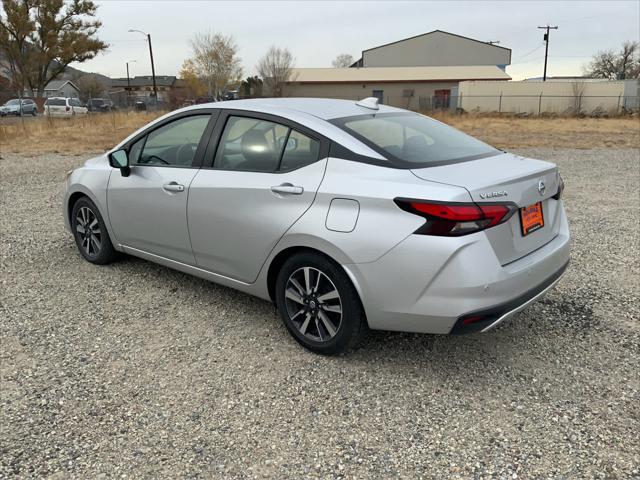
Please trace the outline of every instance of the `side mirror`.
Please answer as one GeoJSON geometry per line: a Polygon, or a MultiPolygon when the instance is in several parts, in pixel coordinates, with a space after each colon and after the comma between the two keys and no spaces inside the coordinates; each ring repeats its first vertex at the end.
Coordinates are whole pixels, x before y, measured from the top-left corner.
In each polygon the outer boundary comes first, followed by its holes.
{"type": "Polygon", "coordinates": [[[108,155],[109,163],[111,167],[120,169],[122,176],[127,177],[130,173],[130,169],[128,155],[125,150],[121,149],[113,152],[108,155]]]}

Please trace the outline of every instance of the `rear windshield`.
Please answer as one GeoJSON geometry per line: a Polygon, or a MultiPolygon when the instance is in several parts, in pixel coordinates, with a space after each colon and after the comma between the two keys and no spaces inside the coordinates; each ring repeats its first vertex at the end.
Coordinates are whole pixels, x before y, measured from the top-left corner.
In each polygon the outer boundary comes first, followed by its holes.
{"type": "Polygon", "coordinates": [[[447,125],[422,115],[410,112],[361,115],[335,119],[330,122],[341,128],[402,168],[420,168],[458,162],[492,156],[499,153],[496,149],[447,125]]]}
{"type": "Polygon", "coordinates": [[[54,99],[49,99],[46,101],[46,105],[51,106],[66,106],[66,99],[58,99],[52,98],[54,99]]]}

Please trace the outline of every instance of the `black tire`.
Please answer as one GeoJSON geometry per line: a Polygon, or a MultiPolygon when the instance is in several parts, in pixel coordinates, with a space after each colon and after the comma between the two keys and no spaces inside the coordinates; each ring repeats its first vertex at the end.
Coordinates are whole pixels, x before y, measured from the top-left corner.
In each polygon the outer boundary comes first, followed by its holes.
{"type": "Polygon", "coordinates": [[[118,253],[114,248],[111,241],[103,219],[98,209],[92,201],[87,197],[80,197],[73,206],[70,221],[71,227],[78,250],[83,257],[90,263],[101,265],[110,263],[118,258],[118,253]],[[91,229],[86,227],[91,225],[91,229]]]}
{"type": "Polygon", "coordinates": [[[32,112],[32,114],[34,117],[37,116],[37,112],[38,113],[36,108],[34,108],[32,112]]]}
{"type": "Polygon", "coordinates": [[[283,264],[276,281],[276,304],[284,324],[296,341],[309,350],[324,355],[332,355],[344,352],[356,346],[367,332],[367,324],[363,308],[356,290],[347,275],[336,263],[321,255],[311,252],[306,252],[293,255],[283,264]],[[312,289],[306,289],[304,283],[295,285],[296,278],[307,278],[305,274],[306,268],[310,279],[306,283],[312,285],[312,289]],[[303,292],[294,301],[291,297],[292,293],[303,292]],[[320,300],[324,297],[334,297],[328,300],[320,300]],[[338,294],[337,300],[334,291],[338,294]]]}

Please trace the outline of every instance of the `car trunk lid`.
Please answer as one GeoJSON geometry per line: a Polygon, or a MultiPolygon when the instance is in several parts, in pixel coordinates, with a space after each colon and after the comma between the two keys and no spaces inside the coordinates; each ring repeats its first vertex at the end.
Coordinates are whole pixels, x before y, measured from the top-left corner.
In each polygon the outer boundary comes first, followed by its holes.
{"type": "Polygon", "coordinates": [[[547,162],[504,153],[495,156],[469,161],[411,170],[418,178],[463,187],[468,191],[471,198],[476,204],[487,203],[512,202],[520,208],[531,206],[541,202],[544,226],[525,235],[523,235],[520,212],[515,213],[506,223],[484,230],[500,262],[504,265],[514,261],[541,247],[550,241],[558,234],[560,207],[559,202],[552,198],[558,191],[559,179],[557,168],[554,164],[547,162]]]}

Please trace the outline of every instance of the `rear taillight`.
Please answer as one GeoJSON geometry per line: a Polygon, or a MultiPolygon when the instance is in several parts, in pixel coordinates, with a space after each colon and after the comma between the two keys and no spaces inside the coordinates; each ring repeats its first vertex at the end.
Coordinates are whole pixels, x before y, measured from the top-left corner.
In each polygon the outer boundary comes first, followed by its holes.
{"type": "Polygon", "coordinates": [[[70,106],[66,106],[65,111],[70,111],[70,106]]]}
{"type": "Polygon", "coordinates": [[[496,203],[486,204],[464,203],[449,203],[397,198],[393,201],[403,210],[421,216],[426,219],[425,224],[415,231],[415,234],[443,236],[460,236],[470,234],[504,223],[517,211],[517,205],[510,203],[496,203]]]}
{"type": "Polygon", "coordinates": [[[564,182],[561,176],[558,176],[559,180],[558,185],[558,189],[557,193],[551,198],[557,199],[555,200],[560,200],[561,198],[565,187],[564,182]]]}

